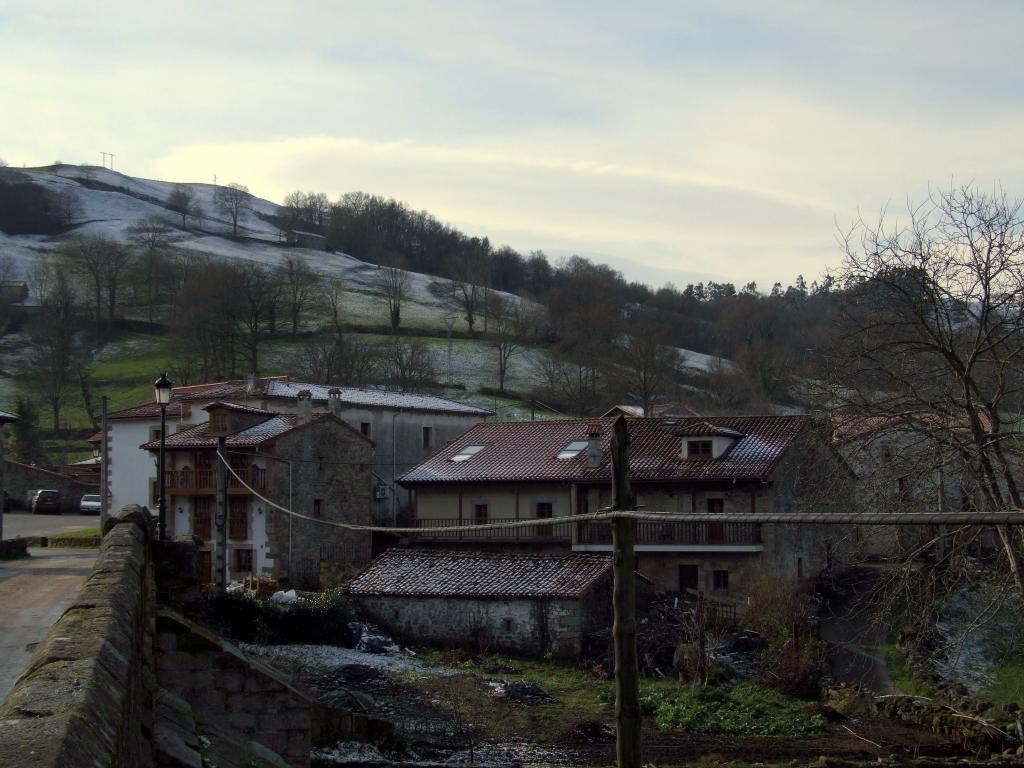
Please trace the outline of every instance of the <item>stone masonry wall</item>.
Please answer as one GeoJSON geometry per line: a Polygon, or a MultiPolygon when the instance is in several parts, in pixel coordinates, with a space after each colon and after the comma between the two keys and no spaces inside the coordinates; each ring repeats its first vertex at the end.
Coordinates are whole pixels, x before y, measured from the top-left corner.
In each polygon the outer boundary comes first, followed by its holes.
{"type": "MultiPolygon", "coordinates": [[[[329,418],[319,420],[309,427],[291,432],[275,442],[274,455],[291,463],[268,461],[267,478],[267,497],[276,500],[289,498],[289,467],[291,472],[292,510],[313,517],[316,512],[315,500],[321,499],[320,514],[324,520],[370,525],[373,448],[370,442],[347,425],[329,418]]],[[[268,540],[278,579],[287,579],[292,587],[317,589],[322,548],[343,553],[346,559],[359,566],[370,562],[370,533],[350,531],[294,517],[289,530],[288,516],[271,510],[268,521],[268,540]],[[289,573],[289,536],[291,540],[291,573],[289,573]]]]}
{"type": "Polygon", "coordinates": [[[356,601],[361,612],[387,631],[399,637],[435,644],[482,648],[539,656],[549,652],[560,658],[573,658],[579,655],[586,623],[582,615],[582,603],[578,600],[487,600],[387,597],[358,597],[356,601]]]}
{"type": "Polygon", "coordinates": [[[161,687],[190,703],[200,732],[210,727],[224,727],[277,753],[292,766],[308,767],[310,748],[352,740],[387,742],[392,738],[391,728],[386,722],[347,710],[323,705],[279,671],[246,656],[231,644],[173,611],[161,608],[156,619],[157,677],[161,687]]]}
{"type": "Polygon", "coordinates": [[[99,492],[96,486],[83,483],[71,477],[40,468],[9,460],[4,460],[4,486],[13,502],[21,500],[29,489],[47,489],[60,491],[62,497],[61,512],[66,513],[77,513],[82,495],[99,492]]]}
{"type": "Polygon", "coordinates": [[[0,764],[8,768],[70,768],[104,766],[119,768],[146,768],[152,764],[149,741],[153,726],[152,650],[145,640],[152,637],[153,608],[152,571],[149,555],[149,514],[142,507],[128,506],[107,521],[106,532],[95,566],[74,602],[51,629],[0,708],[0,764]]]}
{"type": "Polygon", "coordinates": [[[302,768],[309,765],[313,701],[293,688],[282,674],[251,661],[232,646],[223,642],[213,634],[170,612],[162,611],[157,620],[157,676],[160,686],[190,703],[201,731],[204,723],[217,722],[281,755],[290,765],[302,768]]]}

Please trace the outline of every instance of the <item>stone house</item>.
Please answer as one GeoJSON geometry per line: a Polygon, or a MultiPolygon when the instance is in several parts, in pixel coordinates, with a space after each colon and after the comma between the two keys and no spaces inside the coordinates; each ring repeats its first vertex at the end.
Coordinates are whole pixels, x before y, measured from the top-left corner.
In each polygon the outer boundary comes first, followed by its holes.
{"type": "Polygon", "coordinates": [[[576,658],[586,649],[588,639],[611,625],[611,557],[585,554],[521,554],[496,552],[418,550],[394,548],[377,557],[346,589],[361,614],[396,637],[445,646],[472,646],[511,653],[576,658]]]}
{"type": "MultiPolygon", "coordinates": [[[[309,391],[313,412],[331,412],[374,442],[371,513],[376,524],[392,525],[401,508],[408,506],[408,494],[397,486],[396,478],[475,424],[492,415],[486,410],[432,395],[329,386],[294,381],[286,377],[252,377],[242,379],[174,388],[166,409],[168,434],[205,422],[209,416],[202,406],[217,399],[284,414],[298,411],[298,392],[309,391]]],[[[155,508],[157,500],[153,494],[155,470],[149,455],[137,446],[159,437],[160,411],[154,401],[108,414],[109,492],[111,510],[135,503],[155,508]]]]}
{"type": "MultiPolygon", "coordinates": [[[[308,397],[297,414],[281,414],[220,400],[203,407],[210,418],[166,437],[167,535],[193,535],[200,540],[200,563],[203,582],[212,581],[217,521],[217,473],[221,465],[216,454],[218,438],[223,437],[229,462],[237,477],[227,476],[227,566],[231,580],[254,574],[269,574],[298,587],[316,587],[321,557],[360,566],[370,560],[370,535],[316,522],[341,522],[362,525],[370,524],[372,441],[332,414],[314,413],[308,397]],[[290,516],[265,503],[267,498],[313,520],[290,516]]],[[[157,458],[159,439],[141,445],[152,461],[157,458]]]]}
{"type": "MultiPolygon", "coordinates": [[[[840,526],[770,525],[743,521],[714,522],[716,514],[841,511],[850,496],[853,475],[807,416],[763,416],[759,417],[629,418],[631,480],[639,509],[656,513],[695,513],[709,516],[706,522],[641,521],[637,525],[638,571],[651,580],[656,591],[702,592],[724,602],[741,597],[750,579],[768,570],[810,585],[822,571],[833,566],[847,532],[840,526]]],[[[610,438],[614,418],[525,422],[481,423],[400,479],[414,493],[410,525],[423,531],[413,537],[419,545],[504,551],[598,553],[612,551],[608,522],[560,523],[558,518],[598,511],[611,505],[610,438]],[[463,533],[431,532],[442,526],[536,520],[535,527],[463,533]]]]}

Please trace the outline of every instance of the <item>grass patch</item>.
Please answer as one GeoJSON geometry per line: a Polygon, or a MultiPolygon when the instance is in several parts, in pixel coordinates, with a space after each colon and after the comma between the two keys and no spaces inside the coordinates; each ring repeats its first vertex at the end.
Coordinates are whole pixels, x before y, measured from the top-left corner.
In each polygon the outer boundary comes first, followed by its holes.
{"type": "Polygon", "coordinates": [[[890,678],[897,689],[903,693],[914,696],[932,697],[935,693],[929,686],[913,678],[907,670],[905,652],[893,643],[882,646],[882,650],[890,678]]]}
{"type": "MultiPolygon", "coordinates": [[[[565,737],[575,726],[596,721],[610,723],[614,714],[614,693],[612,681],[598,678],[588,671],[549,660],[538,660],[489,655],[453,663],[451,654],[433,650],[423,653],[425,659],[465,670],[466,675],[446,678],[415,679],[415,684],[449,705],[457,714],[464,710],[472,713],[472,720],[486,738],[500,739],[511,734],[528,733],[540,743],[565,737]],[[552,704],[525,706],[495,698],[484,680],[533,681],[557,700],[552,704]]],[[[813,711],[813,704],[751,682],[703,689],[681,686],[673,680],[641,680],[639,688],[646,729],[681,730],[697,734],[768,736],[799,738],[817,736],[829,729],[826,719],[813,711]]]]}
{"type": "Polygon", "coordinates": [[[808,703],[788,696],[779,691],[749,682],[744,682],[734,686],[682,687],[674,683],[658,685],[647,691],[641,685],[641,707],[654,716],[657,727],[664,729],[683,729],[691,733],[799,738],[815,736],[827,731],[828,723],[822,715],[808,712],[808,703]]]}
{"type": "Polygon", "coordinates": [[[101,531],[99,527],[89,527],[66,532],[54,538],[69,539],[82,539],[93,538],[101,535],[101,531]]]}
{"type": "Polygon", "coordinates": [[[1024,664],[995,667],[991,671],[993,681],[987,692],[987,698],[998,706],[1009,703],[1024,706],[1024,664]]]}

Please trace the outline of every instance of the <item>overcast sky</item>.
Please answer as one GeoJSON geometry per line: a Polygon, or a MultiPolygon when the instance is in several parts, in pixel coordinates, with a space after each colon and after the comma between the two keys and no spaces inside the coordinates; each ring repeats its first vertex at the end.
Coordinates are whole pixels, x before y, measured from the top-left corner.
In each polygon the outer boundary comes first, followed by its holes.
{"type": "Polygon", "coordinates": [[[0,157],[15,166],[62,161],[100,163],[100,151],[115,152],[115,168],[134,175],[181,181],[237,181],[275,202],[296,188],[337,195],[356,189],[396,197],[464,230],[522,250],[542,249],[552,255],[585,254],[645,281],[756,280],[763,289],[802,273],[809,281],[837,262],[836,227],[891,202],[895,209],[955,180],[1024,194],[1022,4],[1017,2],[629,2],[272,2],[0,2],[0,157]]]}

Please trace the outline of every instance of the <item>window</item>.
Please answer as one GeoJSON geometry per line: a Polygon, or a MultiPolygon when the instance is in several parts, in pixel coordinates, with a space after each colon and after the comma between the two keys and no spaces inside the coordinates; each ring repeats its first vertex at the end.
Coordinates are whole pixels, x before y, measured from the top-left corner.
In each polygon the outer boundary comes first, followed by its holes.
{"type": "Polygon", "coordinates": [[[432,446],[432,427],[422,427],[422,446],[424,450],[429,450],[432,446]]]}
{"type": "Polygon", "coordinates": [[[371,434],[371,424],[368,422],[360,422],[360,430],[361,434],[369,438],[371,434]]]}
{"type": "Polygon", "coordinates": [[[510,618],[503,618],[502,621],[502,629],[504,633],[508,634],[512,632],[513,626],[513,620],[510,618]]]}
{"type": "Polygon", "coordinates": [[[320,519],[323,517],[323,499],[314,499],[313,504],[313,517],[320,519]]]}
{"type": "Polygon", "coordinates": [[[536,505],[536,517],[539,519],[550,519],[553,515],[553,504],[550,502],[538,502],[536,505]]]}
{"type": "Polygon", "coordinates": [[[584,440],[580,440],[576,441],[572,441],[556,454],[556,459],[570,459],[574,458],[587,448],[588,442],[584,440]]]}
{"type": "Polygon", "coordinates": [[[236,540],[245,540],[249,538],[248,521],[247,499],[234,497],[229,499],[229,538],[236,540]]]}
{"type": "Polygon", "coordinates": [[[729,570],[715,570],[712,572],[713,584],[713,590],[728,590],[729,586],[729,570]]]}
{"type": "Polygon", "coordinates": [[[708,440],[693,440],[687,442],[687,458],[712,458],[713,453],[712,446],[712,441],[708,440]]]}
{"type": "Polygon", "coordinates": [[[803,575],[803,558],[797,558],[796,567],[797,565],[797,577],[802,579],[803,575]]]}
{"type": "Polygon", "coordinates": [[[205,541],[212,538],[212,518],[213,498],[208,496],[206,497],[193,497],[192,525],[192,531],[193,535],[205,541]]]}
{"type": "Polygon", "coordinates": [[[474,518],[475,524],[485,524],[488,519],[488,504],[476,504],[474,507],[474,518]]]}
{"type": "Polygon", "coordinates": [[[253,551],[250,549],[236,549],[233,551],[234,557],[234,566],[233,570],[236,572],[251,573],[253,570],[253,551]]]}
{"type": "Polygon", "coordinates": [[[486,447],[482,445],[469,445],[462,448],[459,452],[452,456],[450,460],[457,463],[466,461],[468,460],[483,450],[486,447]]]}
{"type": "Polygon", "coordinates": [[[710,514],[721,514],[724,510],[724,499],[720,498],[709,498],[707,501],[707,512],[710,514]]]}
{"type": "Polygon", "coordinates": [[[156,441],[160,439],[161,431],[159,427],[149,427],[149,441],[156,441]]]}

